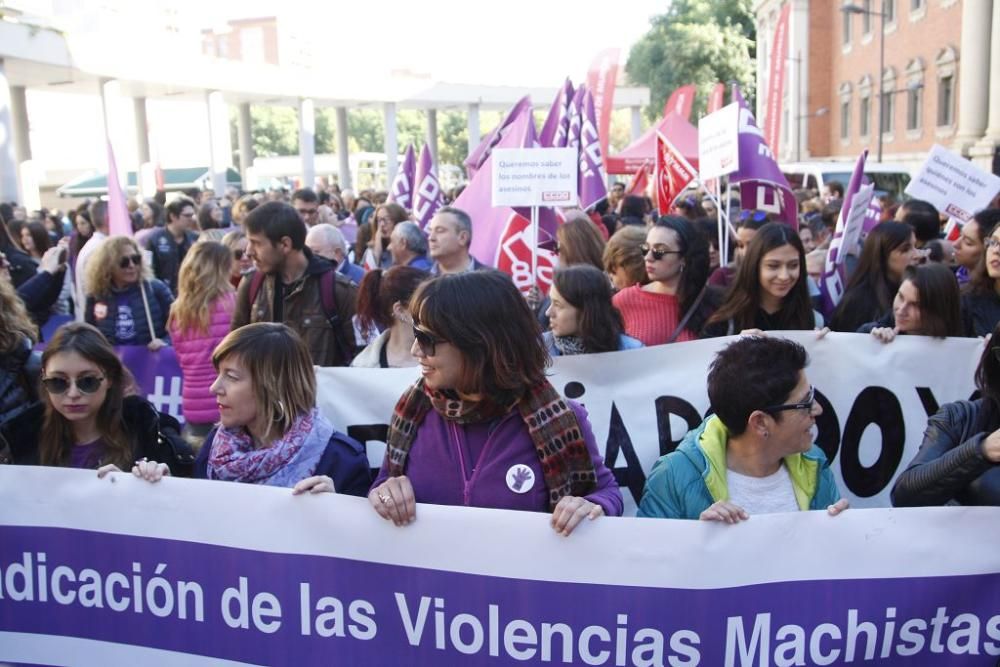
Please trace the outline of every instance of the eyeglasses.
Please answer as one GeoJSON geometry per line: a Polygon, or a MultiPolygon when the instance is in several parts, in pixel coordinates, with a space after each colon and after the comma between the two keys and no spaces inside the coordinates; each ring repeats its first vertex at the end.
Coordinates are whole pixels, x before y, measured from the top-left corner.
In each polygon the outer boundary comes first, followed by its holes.
{"type": "Polygon", "coordinates": [[[811,411],[815,403],[815,388],[810,385],[809,392],[806,397],[802,402],[790,404],[786,404],[762,408],[762,412],[777,412],[789,410],[804,410],[811,411]]]}
{"type": "Polygon", "coordinates": [[[422,353],[426,356],[431,357],[436,355],[436,344],[448,342],[435,336],[430,332],[422,328],[414,322],[413,329],[414,337],[422,353]]]}
{"type": "Polygon", "coordinates": [[[127,269],[130,265],[134,265],[137,267],[141,265],[142,258],[141,254],[135,254],[131,255],[123,256],[119,261],[119,267],[122,269],[127,269]]]}
{"type": "Polygon", "coordinates": [[[1000,239],[994,237],[990,237],[985,243],[985,249],[994,249],[1000,248],[1000,239]]]}
{"type": "Polygon", "coordinates": [[[240,249],[237,249],[233,251],[234,258],[238,261],[242,260],[242,259],[244,255],[244,251],[240,249]]]}
{"type": "Polygon", "coordinates": [[[638,247],[643,257],[652,252],[654,260],[661,260],[665,255],[674,254],[681,255],[684,253],[679,250],[672,250],[665,246],[651,246],[647,243],[643,243],[638,247]]]}
{"type": "Polygon", "coordinates": [[[73,380],[61,377],[55,377],[43,378],[41,381],[48,393],[55,395],[60,395],[66,393],[69,389],[73,383],[82,394],[92,394],[96,392],[100,389],[102,382],[106,379],[102,376],[88,375],[77,378],[73,380]]]}

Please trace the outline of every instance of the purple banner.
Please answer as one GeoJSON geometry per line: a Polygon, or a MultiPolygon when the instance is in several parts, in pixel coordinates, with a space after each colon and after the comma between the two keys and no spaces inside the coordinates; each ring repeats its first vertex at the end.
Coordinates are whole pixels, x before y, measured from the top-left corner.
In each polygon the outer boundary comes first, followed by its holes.
{"type": "Polygon", "coordinates": [[[174,416],[183,424],[184,420],[182,408],[182,375],[175,349],[170,345],[152,353],[144,346],[119,346],[114,349],[123,363],[132,373],[143,394],[158,410],[174,416]]]}
{"type": "Polygon", "coordinates": [[[413,145],[409,144],[405,152],[404,159],[393,181],[388,200],[398,204],[407,210],[411,209],[416,172],[416,163],[413,145]]]}
{"type": "MultiPolygon", "coordinates": [[[[511,109],[506,116],[480,143],[466,159],[464,163],[469,181],[473,179],[478,170],[483,166],[488,158],[493,147],[497,145],[508,132],[511,127],[526,109],[530,114],[531,108],[530,96],[523,96],[511,109]]],[[[532,118],[532,125],[535,123],[532,118]]]]}
{"type": "Polygon", "coordinates": [[[413,201],[412,212],[417,224],[422,228],[426,226],[438,209],[443,206],[443,194],[434,167],[431,154],[428,146],[425,142],[422,148],[415,176],[415,189],[413,195],[413,201]]]}
{"type": "Polygon", "coordinates": [[[557,94],[539,134],[539,142],[542,147],[565,147],[568,139],[569,115],[569,106],[575,92],[571,81],[568,77],[563,86],[557,94]]]}

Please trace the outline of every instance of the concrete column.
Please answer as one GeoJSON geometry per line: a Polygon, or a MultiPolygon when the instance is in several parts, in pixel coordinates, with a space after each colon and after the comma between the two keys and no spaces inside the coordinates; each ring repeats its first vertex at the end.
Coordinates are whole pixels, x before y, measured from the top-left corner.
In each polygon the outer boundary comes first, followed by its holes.
{"type": "Polygon", "coordinates": [[[471,154],[479,144],[481,140],[479,113],[479,103],[468,104],[467,119],[468,147],[468,152],[471,154]]]}
{"type": "Polygon", "coordinates": [[[992,10],[992,20],[990,50],[989,101],[988,124],[985,135],[970,151],[974,161],[988,171],[992,170],[994,156],[996,149],[1000,144],[1000,2],[994,0],[992,10]]]}
{"type": "Polygon", "coordinates": [[[346,107],[336,107],[336,114],[337,149],[339,166],[339,184],[342,189],[353,188],[350,167],[348,137],[348,124],[347,111],[346,107]]]}
{"type": "Polygon", "coordinates": [[[396,111],[396,105],[392,102],[386,102],[384,105],[384,151],[386,155],[386,162],[387,176],[386,189],[391,188],[395,178],[398,168],[398,158],[399,152],[397,126],[396,111]]]}
{"type": "Polygon", "coordinates": [[[26,88],[22,86],[12,86],[10,90],[11,109],[14,131],[15,153],[18,164],[21,164],[32,159],[29,134],[30,130],[26,99],[26,88]]]}
{"type": "Polygon", "coordinates": [[[641,107],[637,106],[630,107],[631,115],[631,127],[630,142],[633,142],[640,138],[642,131],[641,107]]]}
{"type": "Polygon", "coordinates": [[[240,172],[244,185],[244,189],[247,189],[248,171],[252,166],[255,157],[252,140],[252,123],[249,103],[241,103],[239,106],[238,121],[238,134],[239,166],[240,172]]]}
{"type": "Polygon", "coordinates": [[[313,99],[304,98],[299,100],[299,144],[302,186],[311,189],[315,187],[315,111],[313,99]]]}
{"type": "Polygon", "coordinates": [[[7,201],[20,201],[18,179],[18,164],[16,156],[14,124],[11,111],[11,88],[5,72],[4,61],[0,58],[0,200],[7,201]]]}
{"type": "Polygon", "coordinates": [[[226,172],[231,162],[231,142],[229,134],[229,123],[227,106],[221,91],[209,91],[206,96],[210,149],[210,171],[212,179],[212,187],[217,197],[224,195],[226,184],[226,172]]]}
{"type": "Polygon", "coordinates": [[[961,54],[959,65],[959,124],[954,146],[955,151],[968,156],[970,147],[981,138],[986,129],[988,114],[988,96],[990,76],[990,32],[993,21],[992,12],[993,0],[980,0],[976,2],[967,2],[962,4],[961,54]]]}
{"type": "Polygon", "coordinates": [[[437,169],[438,161],[438,142],[437,119],[437,110],[433,108],[429,108],[426,113],[427,115],[427,142],[431,154],[433,166],[437,169]]]}
{"type": "Polygon", "coordinates": [[[151,157],[146,99],[145,97],[133,98],[133,104],[136,134],[136,142],[137,158],[140,165],[150,162],[151,157]]]}

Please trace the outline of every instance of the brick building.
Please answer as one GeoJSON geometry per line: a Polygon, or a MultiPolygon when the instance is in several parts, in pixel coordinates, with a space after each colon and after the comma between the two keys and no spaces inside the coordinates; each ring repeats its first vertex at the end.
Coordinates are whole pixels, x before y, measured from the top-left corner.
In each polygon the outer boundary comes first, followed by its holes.
{"type": "Polygon", "coordinates": [[[758,116],[763,114],[766,86],[772,60],[773,35],[783,4],[791,2],[779,160],[788,161],[799,159],[853,159],[867,146],[871,159],[876,158],[880,117],[882,126],[883,160],[919,165],[936,142],[972,158],[986,169],[994,169],[996,149],[1000,144],[1000,0],[758,0],[753,4],[757,22],[758,86],[758,116]],[[879,72],[880,40],[879,27],[884,20],[884,68],[879,72]],[[861,9],[864,13],[842,11],[845,5],[861,9]],[[879,78],[884,89],[879,103],[879,78]]]}

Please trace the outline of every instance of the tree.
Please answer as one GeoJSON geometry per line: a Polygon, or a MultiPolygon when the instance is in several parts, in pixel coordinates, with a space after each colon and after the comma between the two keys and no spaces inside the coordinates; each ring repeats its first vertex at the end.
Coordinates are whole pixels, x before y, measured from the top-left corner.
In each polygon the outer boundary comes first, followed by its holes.
{"type": "Polygon", "coordinates": [[[650,105],[646,111],[650,119],[659,118],[666,100],[671,92],[682,85],[695,84],[699,93],[695,106],[696,114],[705,108],[708,94],[716,82],[737,82],[752,109],[755,90],[755,27],[751,9],[751,0],[674,0],[666,13],[651,19],[651,29],[631,49],[625,70],[632,81],[650,88],[650,105]]]}

